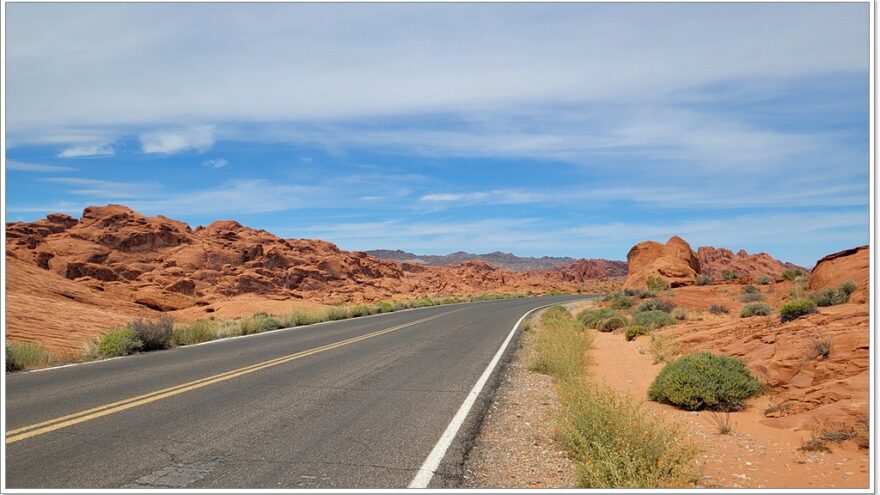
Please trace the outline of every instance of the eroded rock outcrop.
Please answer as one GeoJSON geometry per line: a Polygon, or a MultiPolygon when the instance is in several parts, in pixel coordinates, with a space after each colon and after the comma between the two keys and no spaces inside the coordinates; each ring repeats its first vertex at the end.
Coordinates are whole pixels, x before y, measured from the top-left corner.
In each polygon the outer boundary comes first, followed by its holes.
{"type": "Polygon", "coordinates": [[[624,283],[625,288],[645,287],[647,279],[651,277],[659,277],[667,281],[672,288],[694,284],[697,274],[701,273],[700,263],[695,254],[687,242],[677,236],[673,236],[664,244],[652,241],[642,242],[633,247],[627,255],[628,273],[624,283]]]}
{"type": "Polygon", "coordinates": [[[735,253],[729,249],[706,246],[702,246],[695,252],[700,264],[701,272],[718,280],[724,271],[734,271],[738,273],[740,281],[752,281],[761,275],[765,275],[776,278],[786,269],[793,268],[808,271],[796,265],[778,260],[766,253],[750,254],[743,249],[735,253]]]}
{"type": "Polygon", "coordinates": [[[812,290],[818,290],[830,287],[835,287],[844,282],[851,281],[855,283],[857,288],[850,298],[851,303],[866,303],[868,295],[869,275],[869,246],[865,245],[831,254],[824,257],[818,261],[811,272],[808,287],[812,290]]]}

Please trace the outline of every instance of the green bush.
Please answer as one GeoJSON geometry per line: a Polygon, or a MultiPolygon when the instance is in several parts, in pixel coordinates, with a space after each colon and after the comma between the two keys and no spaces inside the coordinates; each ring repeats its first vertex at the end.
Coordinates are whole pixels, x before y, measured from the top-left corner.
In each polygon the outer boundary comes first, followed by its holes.
{"type": "Polygon", "coordinates": [[[760,293],[760,291],[755,285],[751,284],[747,284],[742,287],[742,290],[743,294],[756,294],[760,293]]]}
{"type": "Polygon", "coordinates": [[[770,276],[766,275],[761,275],[757,277],[756,282],[761,285],[767,285],[773,282],[773,280],[770,276]]]}
{"type": "Polygon", "coordinates": [[[727,314],[729,313],[729,309],[725,306],[723,305],[713,304],[708,307],[708,309],[709,313],[717,315],[723,314],[727,314]]]}
{"type": "Polygon", "coordinates": [[[793,299],[782,305],[779,310],[780,316],[782,322],[788,322],[806,315],[818,312],[817,306],[815,302],[809,299],[793,299]]]}
{"type": "Polygon", "coordinates": [[[646,335],[650,333],[650,329],[644,325],[632,324],[627,326],[625,332],[625,339],[628,341],[632,341],[637,337],[642,335],[646,335]]]}
{"type": "Polygon", "coordinates": [[[689,311],[683,308],[675,308],[670,314],[677,320],[678,320],[682,321],[687,319],[689,314],[689,311]]]}
{"type": "Polygon", "coordinates": [[[597,330],[601,332],[610,332],[619,328],[621,328],[627,325],[628,321],[626,317],[622,315],[612,316],[599,321],[596,327],[597,330]]]}
{"type": "Polygon", "coordinates": [[[583,327],[597,329],[602,321],[609,319],[621,318],[621,317],[625,319],[624,315],[614,309],[606,308],[602,308],[598,309],[588,309],[580,312],[577,316],[577,321],[580,322],[583,327]]]}
{"type": "Polygon", "coordinates": [[[746,304],[741,310],[740,314],[741,318],[744,318],[756,316],[766,316],[772,314],[772,309],[769,305],[759,302],[746,304]]]}
{"type": "Polygon", "coordinates": [[[695,285],[700,286],[712,285],[714,282],[714,278],[709,275],[700,275],[696,277],[695,281],[695,285]]]}
{"type": "Polygon", "coordinates": [[[174,320],[168,316],[163,316],[157,321],[153,321],[141,319],[136,319],[129,324],[129,328],[133,330],[135,334],[135,338],[142,342],[141,351],[151,351],[165,349],[171,346],[172,342],[172,335],[174,320]]]}
{"type": "Polygon", "coordinates": [[[764,298],[761,294],[757,293],[745,293],[740,297],[740,301],[744,303],[748,303],[759,302],[764,300],[764,298]]]}
{"type": "Polygon", "coordinates": [[[97,350],[102,357],[114,357],[127,355],[136,352],[142,348],[143,344],[136,336],[135,331],[129,328],[124,328],[107,333],[100,338],[97,343],[97,350]]]}
{"type": "Polygon", "coordinates": [[[662,300],[656,299],[651,299],[642,303],[636,310],[636,312],[657,311],[662,311],[668,313],[670,313],[675,307],[674,303],[667,299],[662,300]]]}
{"type": "Polygon", "coordinates": [[[584,371],[586,364],[586,353],[592,343],[592,332],[583,332],[580,325],[573,317],[569,311],[561,306],[552,306],[541,315],[540,324],[535,338],[534,352],[529,366],[531,370],[550,375],[563,379],[580,376],[584,371]]]}
{"type": "Polygon", "coordinates": [[[796,279],[804,274],[801,270],[795,269],[785,269],[782,273],[782,278],[785,280],[792,281],[796,279]]]}
{"type": "Polygon", "coordinates": [[[178,326],[173,329],[171,342],[175,345],[190,345],[212,340],[216,338],[215,333],[215,329],[219,324],[214,320],[200,319],[191,324],[178,326]]]}
{"type": "Polygon", "coordinates": [[[676,320],[669,314],[665,312],[657,310],[639,312],[634,314],[632,320],[633,325],[642,326],[646,327],[651,330],[662,327],[675,324],[676,320]]]}
{"type": "Polygon", "coordinates": [[[668,281],[658,276],[649,276],[646,280],[646,285],[649,290],[655,292],[661,292],[670,289],[670,285],[668,281]]]}
{"type": "Polygon", "coordinates": [[[626,309],[630,308],[634,305],[634,301],[632,297],[628,296],[624,293],[615,293],[610,300],[612,309],[626,309]]]}
{"type": "Polygon", "coordinates": [[[723,271],[722,272],[722,280],[727,281],[734,281],[739,280],[740,276],[739,272],[734,270],[725,270],[723,271]]]}
{"type": "Polygon", "coordinates": [[[694,410],[707,409],[721,411],[734,411],[742,408],[746,399],[761,393],[762,388],[742,361],[731,356],[717,355],[707,352],[700,352],[692,355],[682,357],[665,366],[654,380],[649,390],[649,399],[659,402],[667,403],[686,410],[694,410]]]}
{"type": "Polygon", "coordinates": [[[324,309],[324,317],[321,321],[336,321],[345,319],[349,318],[351,314],[348,308],[337,306],[332,306],[324,309]]]}
{"type": "Polygon", "coordinates": [[[822,290],[817,293],[811,294],[810,298],[814,300],[819,307],[824,307],[841,304],[848,302],[849,298],[856,288],[855,284],[853,282],[849,281],[841,284],[836,288],[827,288],[822,290]]]}

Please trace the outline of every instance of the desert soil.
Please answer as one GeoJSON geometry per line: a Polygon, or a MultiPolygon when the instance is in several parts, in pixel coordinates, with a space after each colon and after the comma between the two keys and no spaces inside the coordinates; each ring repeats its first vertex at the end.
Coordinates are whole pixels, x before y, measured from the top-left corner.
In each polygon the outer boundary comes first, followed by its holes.
{"type": "MultiPolygon", "coordinates": [[[[590,372],[594,379],[642,403],[649,410],[660,414],[671,423],[678,423],[700,450],[695,461],[703,474],[696,487],[707,488],[866,488],[869,483],[869,455],[852,441],[830,443],[831,453],[798,451],[815,430],[796,421],[792,424],[768,419],[763,412],[773,399],[772,393],[751,400],[744,410],[730,414],[731,434],[723,435],[718,432],[718,423],[725,417],[708,411],[690,412],[646,400],[647,390],[664,364],[654,364],[647,350],[648,336],[628,343],[621,334],[598,332],[590,356],[590,372]]],[[[519,347],[503,375],[502,380],[464,467],[463,488],[576,488],[575,466],[554,438],[554,434],[559,405],[556,389],[551,377],[527,370],[533,333],[524,332],[519,347]]],[[[568,305],[574,314],[592,303],[578,303],[568,305]]]]}

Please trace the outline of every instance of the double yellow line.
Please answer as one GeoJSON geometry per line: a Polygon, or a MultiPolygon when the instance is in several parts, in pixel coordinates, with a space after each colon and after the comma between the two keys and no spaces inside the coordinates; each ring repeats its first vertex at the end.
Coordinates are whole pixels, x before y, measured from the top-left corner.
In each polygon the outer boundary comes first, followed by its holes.
{"type": "Polygon", "coordinates": [[[29,438],[126,410],[234,378],[309,356],[403,329],[460,311],[455,310],[396,326],[284,356],[200,379],[89,409],[11,430],[6,432],[6,445],[29,438]]]}

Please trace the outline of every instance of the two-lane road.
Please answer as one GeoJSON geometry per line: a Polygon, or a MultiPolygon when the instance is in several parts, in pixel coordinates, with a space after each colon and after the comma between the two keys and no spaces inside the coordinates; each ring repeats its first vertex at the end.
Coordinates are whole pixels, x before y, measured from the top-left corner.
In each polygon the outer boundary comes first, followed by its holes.
{"type": "Polygon", "coordinates": [[[583,298],[562,296],[441,306],[284,330],[82,365],[6,376],[6,485],[11,488],[231,488],[408,487],[432,453],[444,454],[436,472],[422,473],[421,479],[440,487],[456,481],[466,442],[493,387],[494,372],[468,415],[448,449],[435,448],[517,322],[528,311],[547,304],[583,298]]]}

